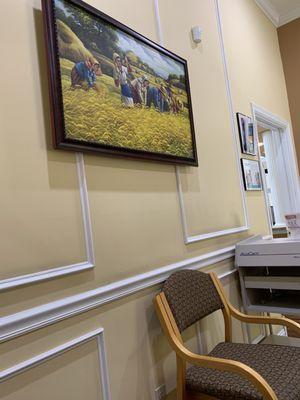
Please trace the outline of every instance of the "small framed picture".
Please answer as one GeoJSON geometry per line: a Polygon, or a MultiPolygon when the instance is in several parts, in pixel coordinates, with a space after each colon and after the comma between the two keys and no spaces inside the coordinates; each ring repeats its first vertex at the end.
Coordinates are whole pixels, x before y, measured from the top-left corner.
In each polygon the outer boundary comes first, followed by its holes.
{"type": "Polygon", "coordinates": [[[250,191],[259,191],[263,189],[262,185],[262,181],[260,171],[259,162],[254,160],[245,159],[241,159],[243,174],[245,189],[245,190],[250,191]]]}
{"type": "Polygon", "coordinates": [[[240,113],[237,113],[237,117],[241,147],[242,153],[245,154],[256,156],[257,155],[254,136],[254,128],[252,118],[251,118],[240,113]]]}

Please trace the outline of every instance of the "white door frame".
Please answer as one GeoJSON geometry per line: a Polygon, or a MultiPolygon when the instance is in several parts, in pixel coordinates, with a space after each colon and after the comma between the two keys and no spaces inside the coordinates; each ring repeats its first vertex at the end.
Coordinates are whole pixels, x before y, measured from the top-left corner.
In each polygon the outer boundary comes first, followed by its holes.
{"type": "MultiPolygon", "coordinates": [[[[291,127],[288,121],[283,120],[265,109],[251,102],[252,113],[254,124],[254,130],[256,146],[258,145],[258,132],[257,125],[258,123],[265,127],[281,130],[282,136],[282,142],[286,169],[289,171],[287,178],[288,179],[289,197],[294,210],[300,212],[300,186],[298,165],[296,159],[296,152],[291,127]]],[[[269,212],[268,201],[265,182],[264,183],[264,188],[265,202],[269,224],[270,234],[272,231],[272,225],[269,212]]],[[[258,153],[261,172],[263,173],[262,161],[261,163],[260,153],[258,153]]],[[[264,181],[264,174],[262,173],[262,177],[264,181]]]]}

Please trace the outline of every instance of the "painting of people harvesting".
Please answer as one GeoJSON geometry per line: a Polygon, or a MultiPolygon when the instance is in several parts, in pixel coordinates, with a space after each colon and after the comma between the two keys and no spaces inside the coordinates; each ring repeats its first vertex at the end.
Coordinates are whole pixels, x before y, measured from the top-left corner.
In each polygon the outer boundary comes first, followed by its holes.
{"type": "Polygon", "coordinates": [[[185,60],[165,49],[80,0],[42,0],[49,68],[54,144],[56,148],[79,151],[90,151],[198,166],[187,64],[185,60]]]}

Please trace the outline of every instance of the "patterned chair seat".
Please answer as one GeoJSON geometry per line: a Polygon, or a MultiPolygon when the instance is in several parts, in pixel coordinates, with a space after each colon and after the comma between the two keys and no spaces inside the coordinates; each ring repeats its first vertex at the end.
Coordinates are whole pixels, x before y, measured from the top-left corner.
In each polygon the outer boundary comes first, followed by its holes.
{"type": "MultiPolygon", "coordinates": [[[[208,355],[214,357],[235,360],[246,364],[251,367],[260,374],[269,384],[275,392],[279,400],[300,400],[300,347],[292,347],[263,344],[258,345],[229,343],[219,343],[208,355]]],[[[242,399],[245,400],[263,400],[262,395],[256,390],[252,384],[240,376],[233,373],[192,366],[187,370],[186,377],[186,385],[188,390],[207,394],[222,400],[242,399]]]]}

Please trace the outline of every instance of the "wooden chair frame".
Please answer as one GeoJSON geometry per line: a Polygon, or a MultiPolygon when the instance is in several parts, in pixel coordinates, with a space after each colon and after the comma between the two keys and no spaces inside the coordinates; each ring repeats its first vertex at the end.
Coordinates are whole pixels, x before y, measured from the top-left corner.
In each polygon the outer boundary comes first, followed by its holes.
{"type": "MultiPolygon", "coordinates": [[[[154,302],[157,313],[161,324],[171,346],[176,353],[177,367],[177,400],[208,399],[214,399],[216,398],[199,393],[188,392],[185,386],[186,362],[197,366],[202,367],[235,373],[240,375],[252,383],[263,396],[267,400],[278,400],[276,394],[264,378],[253,369],[245,364],[233,360],[217,358],[193,353],[186,348],[183,343],[182,337],[166,298],[165,294],[162,292],[155,297],[154,302]]],[[[259,324],[271,324],[294,328],[300,332],[300,324],[284,317],[251,316],[240,312],[229,302],[222,286],[215,273],[210,273],[211,278],[224,306],[222,310],[225,324],[225,342],[232,342],[232,317],[246,323],[259,324]]]]}

